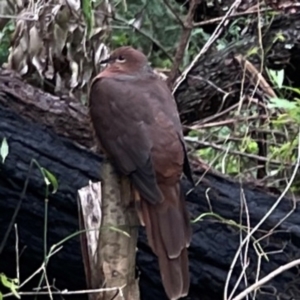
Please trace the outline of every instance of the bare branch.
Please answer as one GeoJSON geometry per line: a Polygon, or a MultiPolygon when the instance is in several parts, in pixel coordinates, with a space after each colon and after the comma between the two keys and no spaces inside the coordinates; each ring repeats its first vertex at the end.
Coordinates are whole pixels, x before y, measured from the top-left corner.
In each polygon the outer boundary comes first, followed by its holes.
{"type": "Polygon", "coordinates": [[[163,0],[163,1],[168,9],[169,9],[177,20],[180,25],[181,25],[184,29],[185,25],[182,20],[178,15],[171,5],[168,0],[163,0]]]}
{"type": "Polygon", "coordinates": [[[174,63],[171,70],[168,78],[167,81],[168,86],[171,88],[176,78],[179,67],[183,59],[184,55],[193,27],[193,20],[195,12],[197,7],[200,2],[199,0],[191,0],[189,10],[185,21],[184,24],[181,36],[179,40],[179,45],[178,45],[174,60],[174,63]]]}
{"type": "Polygon", "coordinates": [[[173,94],[175,93],[178,88],[184,80],[190,71],[199,59],[209,48],[214,42],[218,37],[221,34],[223,25],[226,26],[228,22],[228,16],[234,14],[236,9],[237,9],[240,4],[242,0],[236,0],[229,9],[228,11],[213,33],[210,38],[204,46],[199,53],[194,59],[190,65],[185,70],[182,75],[178,78],[173,89],[173,94]]]}
{"type": "Polygon", "coordinates": [[[300,264],[300,259],[298,259],[281,266],[263,278],[244,290],[244,291],[234,298],[231,300],[241,300],[253,291],[257,289],[275,277],[279,275],[285,271],[296,266],[300,264]]]}

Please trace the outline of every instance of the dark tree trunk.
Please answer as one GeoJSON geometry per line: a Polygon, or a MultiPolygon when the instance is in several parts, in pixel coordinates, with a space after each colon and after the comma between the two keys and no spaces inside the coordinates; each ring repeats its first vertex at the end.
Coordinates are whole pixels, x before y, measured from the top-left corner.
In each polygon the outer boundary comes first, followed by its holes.
{"type": "MultiPolygon", "coordinates": [[[[87,138],[80,137],[80,131],[84,137],[91,136],[87,116],[82,114],[83,123],[79,124],[73,110],[66,109],[70,104],[34,89],[19,81],[10,82],[2,80],[0,96],[0,143],[5,136],[9,145],[9,154],[4,164],[0,164],[0,240],[2,240],[15,210],[20,200],[21,192],[27,179],[29,183],[17,217],[20,259],[21,283],[43,263],[44,240],[43,242],[44,227],[45,185],[42,176],[35,166],[28,179],[29,162],[33,159],[56,176],[59,186],[57,193],[49,196],[48,209],[47,244],[49,248],[71,234],[78,230],[76,194],[78,189],[88,184],[88,180],[99,181],[102,158],[75,143],[90,147],[94,144],[87,138]],[[44,99],[48,99],[48,105],[56,109],[43,108],[39,111],[44,99]],[[31,94],[33,100],[30,105],[25,100],[31,94]],[[25,112],[26,107],[31,111],[25,112]],[[57,112],[57,119],[53,118],[57,112]]],[[[194,173],[198,178],[204,176],[199,184],[187,197],[188,206],[193,219],[198,216],[211,210],[222,219],[212,216],[206,217],[193,225],[193,238],[189,251],[191,278],[190,299],[210,299],[219,300],[223,299],[223,291],[226,278],[231,263],[240,243],[240,227],[233,224],[231,219],[239,225],[243,195],[247,203],[252,228],[261,219],[275,202],[277,197],[255,187],[240,184],[211,173],[198,172],[194,173]]],[[[260,278],[264,276],[279,266],[299,257],[300,245],[299,234],[300,230],[299,207],[297,203],[295,211],[270,236],[259,243],[265,252],[273,252],[268,255],[269,262],[262,258],[260,270],[260,278]]],[[[55,277],[55,286],[60,289],[79,290],[85,288],[84,272],[78,235],[63,244],[63,248],[51,258],[46,272],[51,284],[55,277]]],[[[147,245],[143,229],[141,229],[138,245],[137,264],[140,275],[141,296],[143,300],[166,299],[161,285],[156,259],[147,245]]],[[[258,293],[257,299],[291,299],[292,295],[299,295],[298,273],[295,267],[276,277],[258,293]]],[[[13,229],[0,256],[0,271],[11,277],[16,277],[15,234],[13,229]]],[[[276,210],[261,227],[265,232],[271,229],[293,209],[293,201],[285,198],[276,210]]],[[[249,248],[247,276],[249,284],[254,283],[258,259],[251,240],[249,248]]],[[[234,270],[230,286],[230,291],[237,281],[240,270],[239,266],[234,270]]],[[[37,286],[40,275],[23,288],[27,290],[37,286]]],[[[187,181],[183,180],[184,191],[188,191],[190,187],[187,181]]],[[[86,299],[85,296],[72,296],[64,298],[75,299],[86,299]]],[[[242,291],[245,285],[243,279],[237,290],[242,291]]],[[[245,213],[243,213],[243,225],[247,226],[245,213]]],[[[254,237],[259,238],[263,233],[257,232],[254,237]]]]}

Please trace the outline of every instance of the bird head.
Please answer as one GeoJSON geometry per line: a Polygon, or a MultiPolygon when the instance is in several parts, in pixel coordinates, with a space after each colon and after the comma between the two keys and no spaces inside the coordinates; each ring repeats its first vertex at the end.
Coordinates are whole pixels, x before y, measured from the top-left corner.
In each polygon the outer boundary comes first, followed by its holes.
{"type": "Polygon", "coordinates": [[[123,46],[114,50],[111,54],[107,59],[101,61],[100,63],[103,64],[107,63],[108,65],[109,71],[113,72],[128,73],[136,73],[141,72],[148,68],[149,68],[148,63],[147,57],[141,52],[131,47],[127,46],[123,46]]]}

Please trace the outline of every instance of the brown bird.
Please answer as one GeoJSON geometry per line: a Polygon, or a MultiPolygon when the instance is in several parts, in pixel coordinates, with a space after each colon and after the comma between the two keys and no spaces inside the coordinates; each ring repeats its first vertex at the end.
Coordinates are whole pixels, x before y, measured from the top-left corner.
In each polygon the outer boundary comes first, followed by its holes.
{"type": "Polygon", "coordinates": [[[189,274],[187,249],[191,239],[191,231],[189,218],[185,205],[185,200],[180,184],[180,179],[183,172],[192,181],[191,173],[184,142],[181,125],[175,101],[167,85],[153,71],[148,64],[146,56],[141,52],[130,47],[121,47],[112,52],[109,58],[101,62],[109,64],[105,70],[94,78],[90,90],[89,102],[91,119],[97,137],[103,150],[110,158],[119,171],[129,177],[135,192],[135,201],[139,200],[137,207],[141,221],[145,227],[149,244],[153,251],[158,257],[160,272],[166,293],[170,299],[177,299],[187,295],[189,288],[189,274]]]}

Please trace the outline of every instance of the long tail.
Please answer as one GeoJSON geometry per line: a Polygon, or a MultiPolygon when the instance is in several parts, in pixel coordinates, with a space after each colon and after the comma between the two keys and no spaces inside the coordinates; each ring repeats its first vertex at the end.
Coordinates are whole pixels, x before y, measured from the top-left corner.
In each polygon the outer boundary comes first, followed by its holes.
{"type": "Polygon", "coordinates": [[[164,288],[168,297],[172,300],[178,299],[187,295],[190,283],[189,266],[187,249],[191,239],[191,231],[189,217],[185,205],[184,197],[180,187],[180,182],[175,186],[159,185],[164,197],[164,202],[155,205],[151,204],[147,201],[142,199],[141,203],[141,209],[143,221],[145,225],[148,240],[149,244],[153,251],[158,257],[160,272],[164,288]]]}

